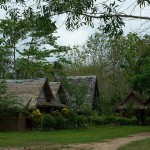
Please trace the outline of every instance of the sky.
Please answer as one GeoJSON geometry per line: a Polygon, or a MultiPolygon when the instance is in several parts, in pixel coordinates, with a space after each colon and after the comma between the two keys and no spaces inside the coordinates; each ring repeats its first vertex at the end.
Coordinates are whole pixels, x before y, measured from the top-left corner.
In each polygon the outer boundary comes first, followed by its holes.
{"type": "MultiPolygon", "coordinates": [[[[70,31],[66,30],[65,24],[64,21],[64,16],[62,16],[56,18],[58,31],[57,29],[57,34],[60,38],[58,40],[58,44],[63,45],[70,46],[79,45],[83,45],[86,41],[90,35],[94,34],[96,30],[99,25],[100,20],[95,20],[94,25],[95,23],[95,27],[94,28],[86,26],[84,26],[74,31],[70,31]]],[[[119,9],[123,12],[124,12],[128,14],[138,15],[145,16],[149,16],[150,18],[150,6],[147,7],[143,9],[143,7],[141,10],[139,6],[134,7],[133,2],[134,4],[134,0],[127,0],[119,6],[119,9]]],[[[148,27],[150,27],[150,23],[145,23],[144,21],[138,20],[138,21],[126,19],[125,21],[126,25],[123,29],[125,34],[126,34],[129,32],[133,32],[135,31],[139,33],[150,33],[150,29],[145,32],[143,31],[148,27]]],[[[5,16],[5,11],[1,10],[0,11],[0,18],[4,18],[5,16]]]]}
{"type": "MultiPolygon", "coordinates": [[[[69,31],[68,32],[65,28],[64,22],[60,19],[56,20],[60,23],[58,23],[58,28],[60,25],[60,28],[58,30],[58,35],[60,35],[60,37],[58,41],[58,43],[68,45],[66,44],[75,45],[81,45],[85,43],[89,36],[95,33],[97,29],[98,25],[99,27],[100,22],[99,20],[95,20],[95,24],[94,22],[95,27],[93,28],[86,26],[81,27],[80,29],[73,32],[69,31]]],[[[136,32],[140,34],[146,34],[144,33],[150,34],[150,29],[148,30],[144,31],[149,27],[150,28],[150,21],[148,22],[146,22],[142,20],[136,20],[126,19],[124,20],[126,24],[123,28],[125,34],[129,33],[130,32],[136,32]]],[[[130,14],[138,16],[149,16],[150,18],[150,6],[144,7],[146,8],[141,8],[138,6],[135,7],[133,4],[134,2],[134,0],[127,0],[119,7],[120,11],[124,12],[130,15],[130,14]]]]}

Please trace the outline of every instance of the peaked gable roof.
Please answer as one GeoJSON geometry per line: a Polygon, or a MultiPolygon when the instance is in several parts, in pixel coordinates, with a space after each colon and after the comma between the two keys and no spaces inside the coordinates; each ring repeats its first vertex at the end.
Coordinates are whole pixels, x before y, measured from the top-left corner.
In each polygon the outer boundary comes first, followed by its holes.
{"type": "Polygon", "coordinates": [[[144,103],[142,99],[133,91],[132,91],[126,96],[125,100],[124,98],[123,100],[119,105],[117,109],[123,109],[127,107],[131,102],[133,105],[133,106],[131,107],[143,109],[144,107],[144,103]]]}
{"type": "Polygon", "coordinates": [[[87,95],[86,95],[89,99],[93,100],[94,98],[95,90],[98,90],[97,81],[96,75],[92,75],[90,76],[68,76],[67,78],[69,81],[70,82],[77,85],[77,86],[81,84],[82,83],[83,83],[87,86],[88,90],[87,95]]]}
{"type": "MultiPolygon", "coordinates": [[[[87,86],[87,92],[85,96],[85,98],[90,105],[93,106],[94,99],[98,96],[99,96],[99,93],[98,88],[96,75],[92,75],[90,76],[70,76],[66,77],[68,83],[71,85],[71,84],[77,87],[79,87],[83,85],[85,85],[85,89],[87,86]]],[[[69,100],[74,99],[74,98],[70,92],[69,94],[69,89],[63,85],[63,86],[65,90],[66,95],[68,99],[69,100]]]]}
{"type": "MultiPolygon", "coordinates": [[[[17,100],[21,103],[26,107],[29,109],[32,109],[36,107],[38,101],[37,101],[42,91],[45,87],[48,88],[48,92],[47,93],[49,98],[53,99],[54,97],[49,86],[47,78],[40,78],[38,79],[32,79],[16,80],[6,80],[7,89],[7,93],[12,94],[15,96],[16,96],[17,100]]],[[[50,99],[47,100],[50,101],[50,99]]]]}

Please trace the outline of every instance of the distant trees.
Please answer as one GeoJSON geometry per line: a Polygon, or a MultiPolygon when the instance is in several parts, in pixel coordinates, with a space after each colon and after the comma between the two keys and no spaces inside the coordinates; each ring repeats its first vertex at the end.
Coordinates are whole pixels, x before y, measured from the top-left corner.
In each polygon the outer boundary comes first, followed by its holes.
{"type": "Polygon", "coordinates": [[[72,62],[70,65],[66,64],[66,73],[69,75],[90,75],[95,74],[97,75],[100,95],[101,100],[100,100],[103,113],[109,113],[114,112],[114,110],[119,101],[131,90],[137,90],[143,97],[147,98],[149,94],[149,79],[148,81],[149,73],[149,51],[150,47],[149,43],[149,35],[141,36],[135,33],[130,33],[125,36],[121,36],[118,38],[114,38],[101,34],[101,32],[97,32],[88,39],[86,43],[83,47],[75,47],[71,53],[68,57],[72,62]]]}
{"type": "MultiPolygon", "coordinates": [[[[7,11],[8,18],[0,21],[0,70],[1,68],[0,77],[3,78],[33,78],[46,76],[50,74],[52,65],[47,59],[51,56],[68,50],[67,47],[58,46],[56,42],[57,38],[54,34],[57,30],[56,22],[54,17],[63,14],[67,15],[64,20],[67,29],[72,30],[78,29],[80,26],[87,25],[94,27],[94,20],[98,18],[100,25],[99,30],[104,32],[98,32],[89,38],[85,46],[81,48],[75,46],[73,51],[68,54],[75,57],[70,59],[72,63],[67,65],[63,62],[66,66],[67,74],[78,74],[83,75],[96,74],[101,84],[99,82],[101,99],[105,101],[107,107],[107,102],[114,105],[116,104],[115,100],[120,98],[131,88],[138,90],[143,94],[148,93],[149,89],[149,86],[144,86],[148,83],[149,69],[149,54],[147,55],[146,49],[149,49],[149,36],[145,37],[140,37],[136,34],[129,34],[126,36],[119,36],[123,34],[122,28],[125,24],[124,18],[131,19],[150,20],[149,16],[134,15],[132,13],[136,6],[141,8],[149,7],[149,0],[136,0],[131,6],[132,9],[129,14],[122,10],[122,6],[126,1],[103,1],[99,2],[98,0],[76,0],[60,1],[52,0],[47,2],[41,1],[35,1],[33,0],[31,5],[26,1],[20,0],[14,1],[13,5],[11,1],[1,0],[0,3],[1,8],[7,11]],[[108,36],[102,34],[107,32],[108,36]],[[117,34],[118,38],[115,37],[117,34]]],[[[109,109],[112,111],[113,107],[109,109]]]]}
{"type": "Polygon", "coordinates": [[[133,75],[130,78],[131,84],[132,84],[134,89],[138,91],[143,95],[147,96],[147,98],[149,97],[150,93],[150,79],[149,81],[150,73],[150,37],[146,35],[143,40],[142,43],[143,41],[143,48],[140,56],[136,63],[133,75]]]}
{"type": "Polygon", "coordinates": [[[86,82],[84,81],[80,81],[80,82],[75,84],[74,82],[73,82],[68,78],[64,76],[61,80],[60,80],[66,91],[68,98],[67,105],[70,110],[77,113],[78,112],[83,111],[83,112],[88,109],[92,109],[91,105],[93,105],[89,101],[87,97],[88,91],[88,86],[86,82]]]}
{"type": "Polygon", "coordinates": [[[9,73],[12,68],[12,62],[11,55],[12,57],[12,52],[3,46],[0,46],[0,78],[4,79],[5,78],[9,78],[9,73]]]}
{"type": "MultiPolygon", "coordinates": [[[[5,20],[1,20],[0,23],[0,37],[1,41],[0,43],[1,49],[2,49],[4,54],[9,54],[10,57],[9,57],[11,61],[13,61],[12,69],[13,68],[11,71],[14,71],[14,78],[16,78],[16,53],[18,49],[19,44],[25,37],[26,31],[25,33],[24,27],[25,25],[23,20],[19,20],[11,19],[6,18],[5,20]],[[5,50],[5,53],[4,52],[5,50]]],[[[7,61],[8,59],[7,55],[6,55],[7,61]]]]}

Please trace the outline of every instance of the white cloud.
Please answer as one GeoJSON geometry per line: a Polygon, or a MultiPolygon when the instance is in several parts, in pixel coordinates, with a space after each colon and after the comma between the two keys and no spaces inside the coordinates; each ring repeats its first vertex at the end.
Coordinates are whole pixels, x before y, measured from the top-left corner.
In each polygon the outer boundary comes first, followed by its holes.
{"type": "Polygon", "coordinates": [[[58,44],[63,45],[69,46],[78,45],[82,45],[92,33],[95,33],[93,32],[97,29],[93,28],[95,29],[88,27],[81,27],[79,30],[71,31],[66,30],[65,27],[63,27],[59,29],[57,35],[61,36],[60,37],[58,40],[58,44]]]}

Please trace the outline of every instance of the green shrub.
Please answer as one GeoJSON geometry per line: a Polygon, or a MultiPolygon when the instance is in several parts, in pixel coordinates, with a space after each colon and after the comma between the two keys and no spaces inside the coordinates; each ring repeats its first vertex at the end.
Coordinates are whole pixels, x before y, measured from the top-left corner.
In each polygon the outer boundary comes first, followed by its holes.
{"type": "Polygon", "coordinates": [[[88,118],[83,115],[79,115],[77,118],[77,121],[78,127],[87,127],[88,125],[88,118]]]}
{"type": "Polygon", "coordinates": [[[42,127],[45,131],[46,128],[46,130],[51,128],[55,128],[56,123],[56,119],[52,116],[50,114],[46,114],[43,116],[42,123],[42,127]]]}
{"type": "Polygon", "coordinates": [[[63,108],[61,111],[62,116],[66,116],[69,112],[69,109],[67,108],[63,108]]]}
{"type": "Polygon", "coordinates": [[[97,116],[99,117],[94,117],[92,120],[92,122],[96,125],[101,125],[114,124],[116,123],[116,117],[114,116],[97,116]]]}
{"type": "Polygon", "coordinates": [[[109,124],[124,125],[133,125],[137,124],[137,118],[136,117],[132,117],[131,119],[123,117],[108,116],[99,116],[97,117],[93,117],[91,118],[92,122],[92,124],[97,125],[105,125],[109,124]]]}
{"type": "Polygon", "coordinates": [[[131,125],[137,125],[137,121],[138,122],[136,117],[133,117],[129,120],[131,121],[131,125]]]}
{"type": "Polygon", "coordinates": [[[96,117],[92,117],[91,119],[93,124],[96,125],[103,125],[103,117],[98,116],[96,117]]]}
{"type": "Polygon", "coordinates": [[[130,125],[131,123],[131,119],[130,119],[123,117],[118,117],[117,116],[116,121],[119,125],[130,125]]]}
{"type": "Polygon", "coordinates": [[[29,117],[32,121],[32,127],[37,129],[40,128],[41,128],[41,122],[43,118],[43,114],[41,113],[39,109],[37,109],[35,110],[31,113],[29,117]]]}
{"type": "Polygon", "coordinates": [[[50,114],[55,117],[60,117],[61,115],[59,111],[57,110],[55,111],[54,111],[50,114]]]}
{"type": "Polygon", "coordinates": [[[61,116],[59,117],[54,118],[56,119],[55,129],[61,130],[59,129],[67,129],[69,126],[69,120],[68,119],[61,116]]]}
{"type": "Polygon", "coordinates": [[[116,122],[116,117],[112,116],[103,116],[103,123],[104,125],[109,124],[115,124],[116,122]]]}
{"type": "Polygon", "coordinates": [[[69,121],[69,125],[68,128],[73,128],[77,127],[77,123],[78,115],[75,113],[71,111],[66,115],[66,117],[69,121]]]}

